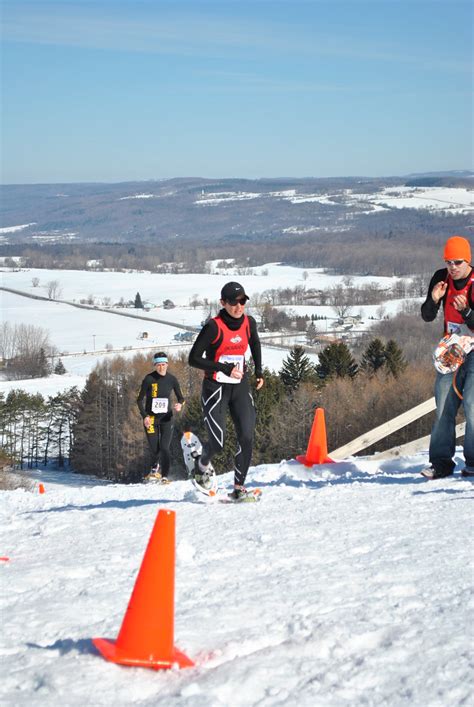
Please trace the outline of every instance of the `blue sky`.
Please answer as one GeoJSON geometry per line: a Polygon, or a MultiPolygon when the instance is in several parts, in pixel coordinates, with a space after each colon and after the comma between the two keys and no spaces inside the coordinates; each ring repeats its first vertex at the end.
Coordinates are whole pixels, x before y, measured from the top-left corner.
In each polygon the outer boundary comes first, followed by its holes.
{"type": "Polygon", "coordinates": [[[2,18],[2,183],[147,180],[183,176],[221,177],[386,176],[416,172],[472,168],[472,3],[464,0],[252,0],[184,1],[58,0],[54,2],[4,0],[2,18]]]}

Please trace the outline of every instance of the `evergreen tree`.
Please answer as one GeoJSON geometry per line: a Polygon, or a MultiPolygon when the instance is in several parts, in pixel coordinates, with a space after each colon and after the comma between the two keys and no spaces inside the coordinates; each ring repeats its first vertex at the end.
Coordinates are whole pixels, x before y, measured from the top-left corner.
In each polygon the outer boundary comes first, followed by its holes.
{"type": "Polygon", "coordinates": [[[286,388],[291,391],[295,390],[302,382],[311,382],[316,380],[316,371],[308,356],[305,353],[305,349],[300,346],[295,346],[290,352],[288,356],[283,362],[282,368],[279,373],[281,380],[286,388]]]}
{"type": "Polygon", "coordinates": [[[206,433],[202,412],[201,394],[199,390],[197,393],[186,395],[186,405],[184,406],[182,416],[180,420],[182,432],[187,431],[191,431],[199,437],[203,441],[205,437],[206,433]]]}
{"type": "Polygon", "coordinates": [[[71,453],[71,464],[76,471],[122,482],[139,481],[145,473],[146,440],[143,431],[143,424],[136,405],[136,395],[138,387],[137,374],[140,367],[139,361],[130,368],[130,364],[121,357],[115,358],[97,366],[88,379],[81,397],[77,422],[73,430],[73,443],[71,453]]]}
{"type": "Polygon", "coordinates": [[[46,463],[55,457],[60,467],[64,465],[72,443],[72,428],[80,403],[80,395],[78,389],[74,387],[46,400],[39,394],[29,394],[22,390],[11,390],[6,399],[0,395],[0,444],[22,469],[25,464],[30,468],[46,463]]]}
{"type": "Polygon", "coordinates": [[[333,377],[354,377],[357,373],[358,367],[349,349],[346,344],[342,343],[332,343],[323,349],[323,351],[318,355],[319,363],[316,368],[320,378],[325,379],[333,377]]]}
{"type": "Polygon", "coordinates": [[[63,363],[61,359],[59,359],[55,367],[54,368],[54,373],[58,375],[64,375],[66,372],[66,370],[63,363]]]}
{"type": "Polygon", "coordinates": [[[137,408],[135,392],[127,386],[128,390],[123,389],[122,404],[122,410],[117,423],[119,432],[118,439],[118,453],[113,465],[114,472],[113,477],[116,481],[131,482],[141,482],[149,469],[147,457],[148,447],[143,430],[142,420],[137,408]]]}
{"type": "Polygon", "coordinates": [[[385,349],[385,360],[386,358],[385,366],[387,373],[391,374],[395,379],[407,368],[408,364],[404,357],[402,349],[397,345],[396,341],[392,339],[387,342],[385,349]]]}
{"type": "Polygon", "coordinates": [[[63,468],[66,464],[67,459],[73,444],[73,429],[77,419],[78,412],[81,402],[81,395],[77,387],[73,387],[69,389],[48,398],[47,405],[49,416],[45,431],[45,440],[42,451],[43,455],[43,461],[46,465],[51,458],[55,459],[58,467],[63,468]]]}
{"type": "Polygon", "coordinates": [[[38,358],[36,364],[34,368],[33,377],[44,377],[48,376],[51,372],[51,365],[46,355],[45,348],[41,347],[38,354],[38,358]]]}
{"type": "Polygon", "coordinates": [[[311,320],[311,321],[307,328],[306,333],[306,338],[308,343],[311,344],[313,343],[317,335],[317,329],[315,325],[313,320],[311,320]]]}
{"type": "Polygon", "coordinates": [[[138,308],[143,309],[144,307],[141,297],[139,292],[137,292],[135,297],[134,304],[134,308],[138,308]]]}
{"type": "Polygon", "coordinates": [[[10,457],[14,458],[22,470],[25,463],[30,468],[38,464],[41,446],[43,442],[47,412],[42,394],[28,394],[25,390],[15,389],[9,392],[5,400],[0,400],[0,435],[1,445],[10,457]]]}
{"type": "Polygon", "coordinates": [[[81,399],[78,409],[78,418],[74,428],[74,440],[70,454],[71,465],[78,473],[92,474],[102,477],[106,477],[107,467],[107,453],[106,446],[107,428],[105,424],[106,414],[105,385],[94,370],[89,376],[81,395],[81,399]]]}
{"type": "Polygon", "coordinates": [[[275,409],[282,399],[286,399],[285,388],[279,376],[267,369],[263,369],[263,376],[266,384],[258,391],[254,391],[253,395],[257,412],[252,462],[254,465],[274,462],[274,452],[272,430],[272,417],[275,409]]]}
{"type": "Polygon", "coordinates": [[[362,356],[360,367],[361,370],[369,375],[373,375],[386,364],[386,355],[384,343],[379,338],[375,338],[370,342],[362,356]]]}
{"type": "Polygon", "coordinates": [[[24,437],[26,442],[25,451],[26,452],[25,459],[28,468],[37,467],[40,461],[41,450],[45,437],[45,425],[47,414],[47,408],[44,400],[41,394],[33,394],[29,396],[28,407],[22,421],[22,425],[25,429],[25,433],[24,437]]]}

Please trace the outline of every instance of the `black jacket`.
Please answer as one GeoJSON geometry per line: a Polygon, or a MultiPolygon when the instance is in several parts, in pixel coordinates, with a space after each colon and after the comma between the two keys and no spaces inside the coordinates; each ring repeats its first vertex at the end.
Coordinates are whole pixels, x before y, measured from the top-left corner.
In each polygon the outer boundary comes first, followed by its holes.
{"type": "Polygon", "coordinates": [[[154,415],[160,420],[165,421],[171,419],[173,413],[172,410],[170,397],[173,390],[179,403],[183,403],[184,399],[177,378],[168,372],[163,376],[152,370],[143,380],[137,398],[137,403],[142,419],[149,415],[154,415]],[[153,412],[153,400],[157,398],[168,399],[168,411],[162,414],[153,412]]]}
{"type": "MultiPolygon", "coordinates": [[[[428,290],[427,297],[421,308],[421,315],[424,321],[430,322],[435,320],[440,307],[446,301],[446,295],[436,304],[433,300],[431,294],[434,286],[440,282],[446,281],[449,272],[446,267],[436,271],[431,279],[428,290]]],[[[474,329],[474,297],[473,288],[471,287],[468,296],[469,307],[461,312],[465,323],[472,329],[474,329]]],[[[466,286],[469,279],[472,275],[472,269],[467,277],[459,280],[453,280],[454,289],[461,290],[466,286]]]]}

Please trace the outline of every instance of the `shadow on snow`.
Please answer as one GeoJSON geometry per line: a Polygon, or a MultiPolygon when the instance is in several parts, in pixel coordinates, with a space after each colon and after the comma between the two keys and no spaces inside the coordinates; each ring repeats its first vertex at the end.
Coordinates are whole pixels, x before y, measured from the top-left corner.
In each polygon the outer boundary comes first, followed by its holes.
{"type": "Polygon", "coordinates": [[[147,505],[153,505],[173,503],[179,502],[179,500],[173,499],[161,499],[151,499],[111,500],[96,504],[80,505],[69,504],[64,506],[28,511],[27,514],[32,513],[68,512],[73,510],[82,511],[87,511],[99,509],[125,509],[147,505]]]}

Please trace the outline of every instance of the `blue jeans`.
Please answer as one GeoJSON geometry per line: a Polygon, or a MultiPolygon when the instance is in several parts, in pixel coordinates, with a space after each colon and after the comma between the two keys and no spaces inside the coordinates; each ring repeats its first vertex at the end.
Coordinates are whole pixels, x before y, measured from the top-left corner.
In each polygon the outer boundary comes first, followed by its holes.
{"type": "Polygon", "coordinates": [[[458,370],[456,376],[456,386],[463,396],[462,402],[455,391],[453,385],[454,374],[437,374],[435,386],[436,412],[436,420],[433,426],[430,441],[429,456],[430,462],[435,470],[442,473],[453,472],[455,465],[453,458],[455,454],[456,440],[455,435],[456,417],[461,401],[464,407],[466,423],[464,446],[464,452],[466,467],[469,471],[474,471],[474,352],[470,352],[464,363],[458,370]]]}

